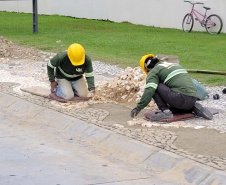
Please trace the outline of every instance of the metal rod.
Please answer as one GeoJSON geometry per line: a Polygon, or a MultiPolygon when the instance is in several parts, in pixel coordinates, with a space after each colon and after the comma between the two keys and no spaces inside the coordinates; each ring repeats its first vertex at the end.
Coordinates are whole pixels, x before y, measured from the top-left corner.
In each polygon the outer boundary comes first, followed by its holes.
{"type": "Polygon", "coordinates": [[[189,69],[186,70],[189,72],[202,73],[211,74],[224,75],[226,76],[226,72],[215,71],[203,70],[189,69]]]}
{"type": "Polygon", "coordinates": [[[38,11],[37,0],[33,0],[33,33],[37,33],[38,31],[38,11]]]}

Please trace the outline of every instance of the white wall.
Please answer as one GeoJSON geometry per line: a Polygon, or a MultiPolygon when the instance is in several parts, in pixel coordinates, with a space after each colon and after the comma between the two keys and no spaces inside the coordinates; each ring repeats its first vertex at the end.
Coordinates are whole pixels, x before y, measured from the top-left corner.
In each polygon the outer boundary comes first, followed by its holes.
{"type": "MultiPolygon", "coordinates": [[[[38,14],[45,14],[49,15],[54,14],[69,16],[80,18],[97,19],[109,20],[116,22],[121,22],[125,21],[130,22],[134,24],[138,24],[166,28],[172,28],[181,29],[182,25],[182,21],[185,14],[190,11],[191,4],[187,3],[184,3],[183,0],[62,0],[38,0],[38,14]]],[[[0,1],[0,11],[20,12],[31,13],[32,11],[32,0],[18,1],[0,1]]],[[[226,15],[225,11],[226,7],[226,0],[199,0],[205,3],[205,5],[211,7],[209,13],[216,13],[221,17],[223,21],[223,25],[226,25],[226,15]]],[[[202,31],[206,30],[200,26],[198,22],[195,22],[194,30],[202,31]]],[[[201,5],[197,5],[197,7],[200,11],[204,13],[204,10],[201,5]]],[[[222,32],[226,33],[226,26],[223,26],[222,32]]]]}

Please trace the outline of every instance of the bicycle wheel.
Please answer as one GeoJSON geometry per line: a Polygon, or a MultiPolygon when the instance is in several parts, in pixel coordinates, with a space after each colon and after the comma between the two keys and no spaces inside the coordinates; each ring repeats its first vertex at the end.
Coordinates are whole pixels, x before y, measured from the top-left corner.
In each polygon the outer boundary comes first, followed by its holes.
{"type": "Polygon", "coordinates": [[[205,23],[205,27],[207,31],[208,32],[212,34],[219,34],[221,32],[223,25],[223,23],[221,19],[218,15],[214,14],[210,15],[206,20],[205,23]]]}
{"type": "Polygon", "coordinates": [[[182,23],[182,27],[184,32],[190,32],[192,30],[194,23],[194,19],[192,14],[191,13],[187,13],[189,14],[186,14],[184,18],[182,23]]]}

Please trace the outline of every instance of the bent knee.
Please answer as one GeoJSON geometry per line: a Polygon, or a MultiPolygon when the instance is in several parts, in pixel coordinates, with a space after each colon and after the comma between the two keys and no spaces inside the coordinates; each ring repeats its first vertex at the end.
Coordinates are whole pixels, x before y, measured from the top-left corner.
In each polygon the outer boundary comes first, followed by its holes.
{"type": "Polygon", "coordinates": [[[68,94],[64,94],[63,97],[65,99],[72,99],[74,97],[74,93],[70,93],[68,94]]]}
{"type": "Polygon", "coordinates": [[[88,96],[88,90],[84,91],[81,91],[77,92],[77,94],[79,97],[83,97],[83,98],[88,96]]]}
{"type": "Polygon", "coordinates": [[[62,93],[62,90],[58,89],[57,90],[56,95],[64,99],[72,99],[74,96],[74,92],[72,91],[65,91],[65,89],[62,93]]]}

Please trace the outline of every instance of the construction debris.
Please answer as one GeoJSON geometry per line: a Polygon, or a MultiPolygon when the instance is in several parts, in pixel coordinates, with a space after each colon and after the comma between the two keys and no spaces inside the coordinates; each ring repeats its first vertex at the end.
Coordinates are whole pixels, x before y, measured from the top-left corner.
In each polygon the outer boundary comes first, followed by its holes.
{"type": "MultiPolygon", "coordinates": [[[[96,88],[96,94],[94,98],[94,100],[98,101],[99,100],[105,101],[106,100],[111,100],[128,105],[134,106],[134,105],[138,103],[140,99],[143,94],[146,82],[146,75],[140,67],[130,68],[132,67],[127,67],[124,72],[110,82],[104,83],[106,84],[98,85],[96,88]]],[[[156,106],[152,101],[149,105],[149,107],[156,108],[156,106]]]]}

